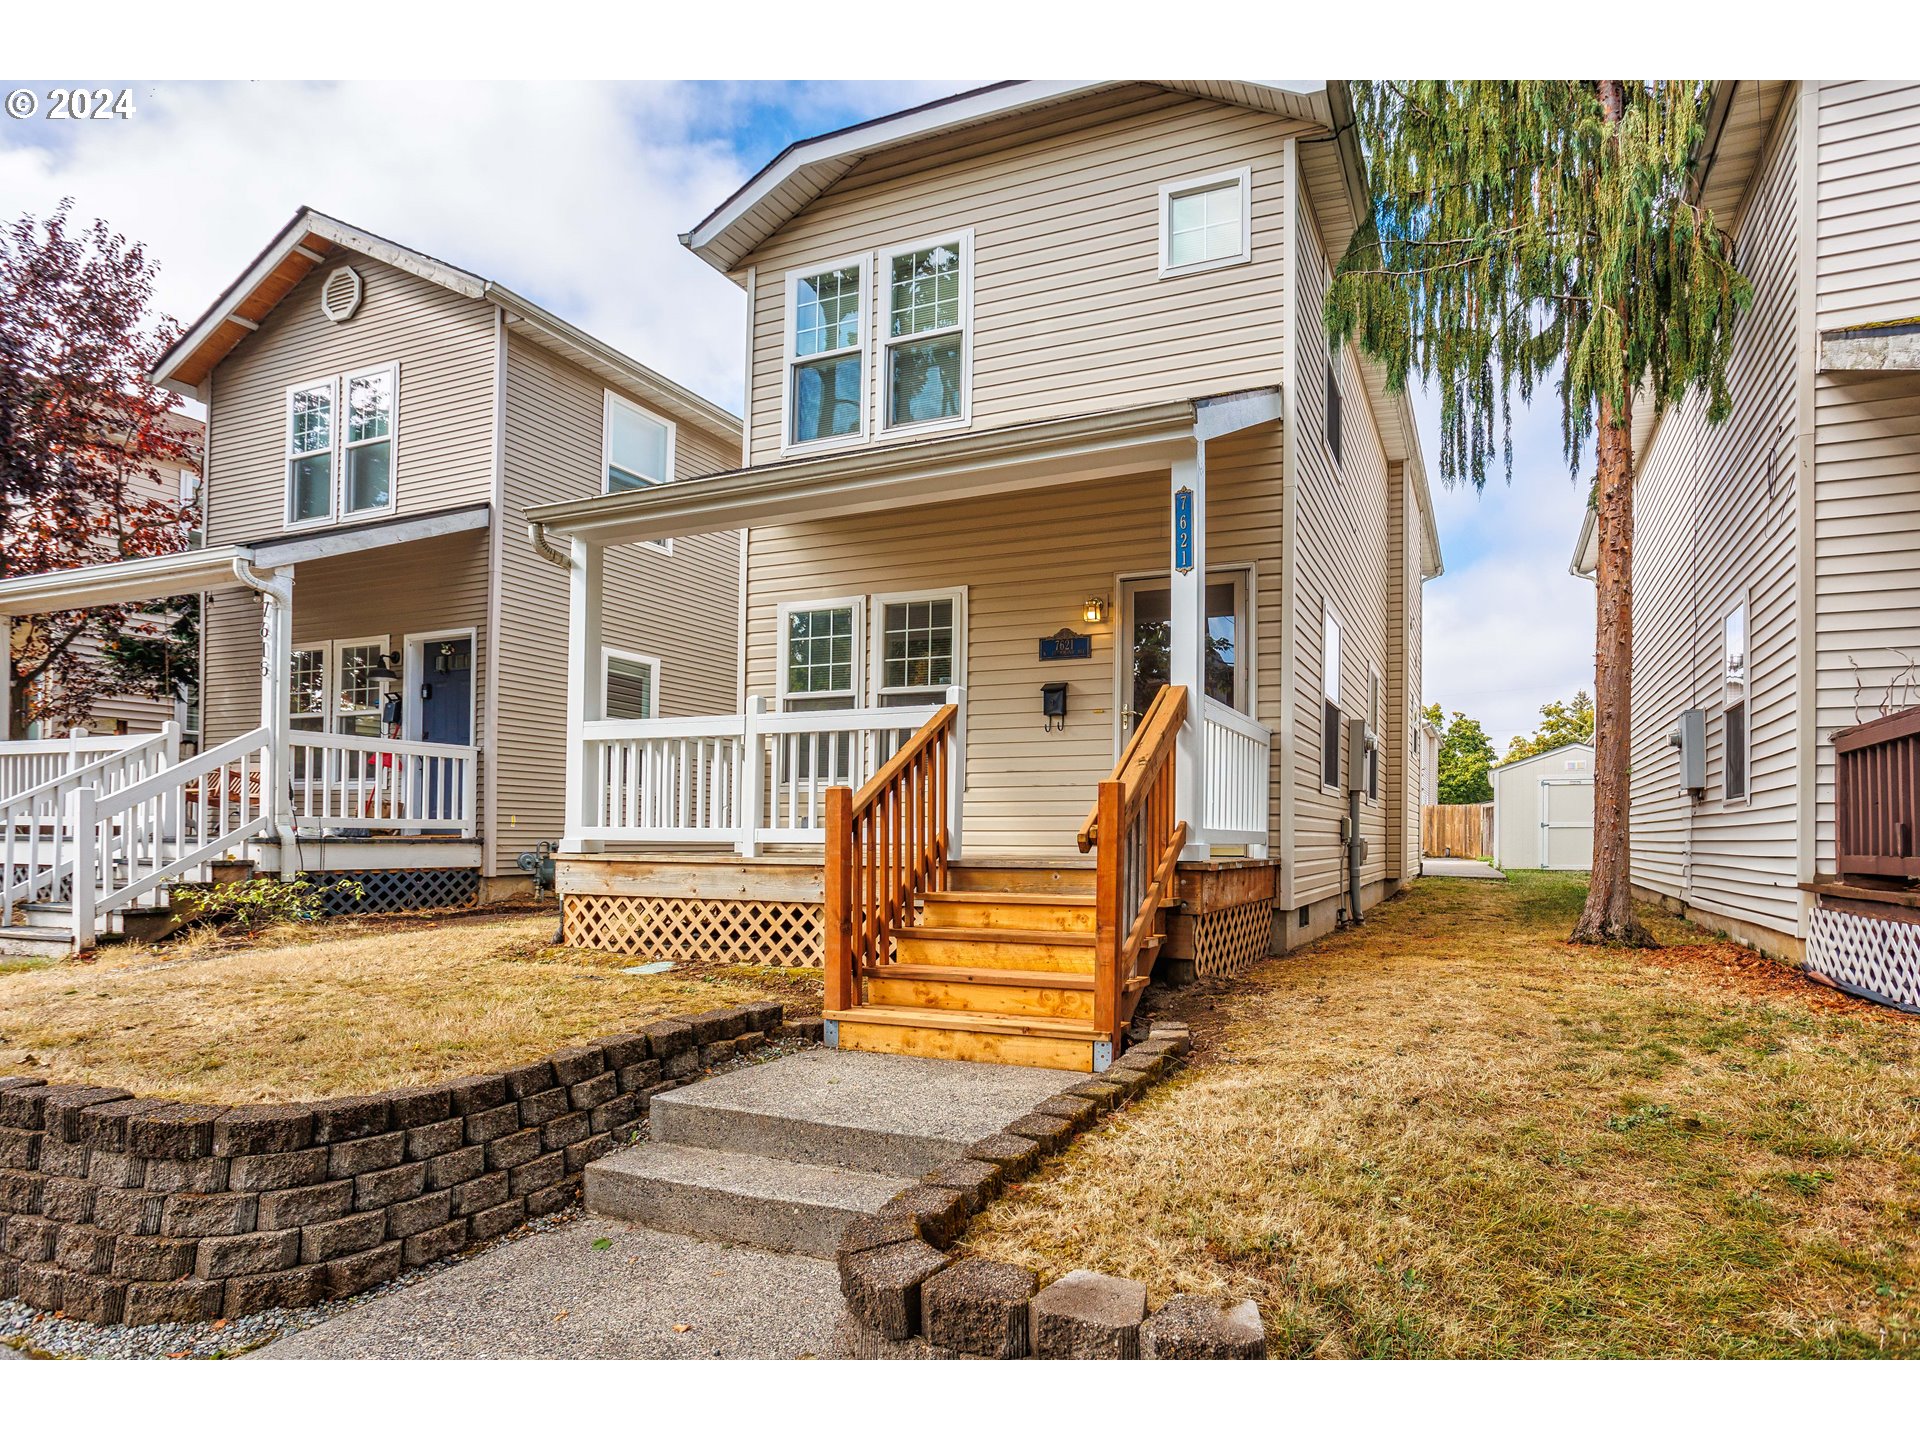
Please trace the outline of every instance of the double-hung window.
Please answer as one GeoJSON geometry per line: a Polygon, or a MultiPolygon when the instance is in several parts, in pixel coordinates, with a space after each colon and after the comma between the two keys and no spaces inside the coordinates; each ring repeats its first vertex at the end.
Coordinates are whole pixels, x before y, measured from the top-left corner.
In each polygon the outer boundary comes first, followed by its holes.
{"type": "Polygon", "coordinates": [[[398,380],[398,366],[388,364],[309,382],[289,389],[286,404],[286,516],[289,526],[314,525],[393,509],[398,380]]]}
{"type": "Polygon", "coordinates": [[[1177,181],[1161,187],[1159,274],[1165,278],[1247,262],[1251,257],[1250,205],[1250,170],[1243,169],[1177,181]]]}
{"type": "Polygon", "coordinates": [[[859,257],[792,277],[789,285],[787,326],[788,344],[784,430],[788,447],[866,435],[865,326],[868,262],[859,257]]]}
{"type": "Polygon", "coordinates": [[[296,387],[287,393],[287,517],[290,524],[310,523],[331,518],[335,454],[335,384],[331,379],[296,387]]]}
{"type": "Polygon", "coordinates": [[[1341,464],[1343,445],[1343,395],[1335,362],[1330,359],[1326,371],[1325,433],[1328,448],[1337,467],[1341,464]]]}
{"type": "Polygon", "coordinates": [[[888,251],[882,258],[885,325],[882,348],[882,403],[885,428],[892,429],[964,420],[969,412],[970,356],[969,336],[972,280],[972,233],[961,233],[888,251]]]}
{"type": "Polygon", "coordinates": [[[1722,619],[1723,661],[1724,729],[1722,759],[1723,769],[1723,794],[1727,801],[1744,801],[1749,793],[1750,727],[1749,704],[1750,645],[1748,601],[1743,595],[1722,619]]]}
{"type": "Polygon", "coordinates": [[[909,706],[944,703],[946,689],[959,682],[960,627],[963,605],[959,592],[946,591],[894,596],[878,596],[874,602],[874,697],[879,706],[909,706]]]}
{"type": "Polygon", "coordinates": [[[603,437],[604,453],[603,493],[646,488],[665,483],[671,478],[675,444],[675,425],[608,389],[604,395],[603,437]]]}
{"type": "Polygon", "coordinates": [[[1371,801],[1379,801],[1381,789],[1381,755],[1384,747],[1383,684],[1378,670],[1370,667],[1368,724],[1376,742],[1367,750],[1365,777],[1367,798],[1371,801]]]}
{"type": "Polygon", "coordinates": [[[1341,655],[1341,622],[1330,603],[1323,609],[1322,686],[1323,692],[1322,781],[1324,787],[1338,789],[1341,775],[1340,755],[1341,749],[1342,714],[1340,705],[1341,655]]]}
{"type": "Polygon", "coordinates": [[[797,602],[780,607],[780,620],[783,648],[779,693],[782,710],[795,711],[852,708],[859,704],[862,602],[856,599],[797,602]]]}

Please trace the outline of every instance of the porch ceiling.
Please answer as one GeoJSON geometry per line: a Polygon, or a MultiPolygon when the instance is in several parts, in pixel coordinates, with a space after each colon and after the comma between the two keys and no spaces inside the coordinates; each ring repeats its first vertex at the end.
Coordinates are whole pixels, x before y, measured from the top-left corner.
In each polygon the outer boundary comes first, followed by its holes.
{"type": "Polygon", "coordinates": [[[529,509],[528,518],[537,531],[613,544],[891,509],[1139,473],[1167,467],[1180,455],[1191,455],[1196,435],[1196,401],[1181,400],[867,450],[853,450],[724,472],[644,490],[628,491],[529,509]]]}
{"type": "Polygon", "coordinates": [[[0,615],[26,615],[167,599],[172,596],[252,586],[247,574],[282,569],[307,561],[486,527],[491,507],[484,504],[422,515],[167,554],[0,580],[0,615]]]}

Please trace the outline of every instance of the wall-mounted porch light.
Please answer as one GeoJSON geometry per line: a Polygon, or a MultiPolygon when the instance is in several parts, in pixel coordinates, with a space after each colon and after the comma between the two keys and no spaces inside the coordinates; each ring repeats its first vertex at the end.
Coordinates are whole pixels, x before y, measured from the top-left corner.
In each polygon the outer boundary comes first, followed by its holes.
{"type": "Polygon", "coordinates": [[[402,658],[401,652],[394,652],[390,655],[382,654],[378,656],[377,665],[366,673],[366,678],[374,680],[399,680],[403,678],[402,674],[393,667],[399,664],[402,658]]]}
{"type": "Polygon", "coordinates": [[[1107,599],[1103,596],[1091,596],[1085,602],[1083,608],[1083,618],[1086,623],[1099,624],[1105,620],[1107,611],[1107,599]]]}

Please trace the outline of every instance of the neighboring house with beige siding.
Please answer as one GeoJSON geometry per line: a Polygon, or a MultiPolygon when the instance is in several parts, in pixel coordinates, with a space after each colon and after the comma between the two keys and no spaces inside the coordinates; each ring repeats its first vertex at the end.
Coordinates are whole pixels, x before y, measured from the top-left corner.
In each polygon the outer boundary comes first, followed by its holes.
{"type": "MultiPolygon", "coordinates": [[[[1862,815],[1883,805],[1888,831],[1836,844],[1839,750],[1884,758],[1899,742],[1835,734],[1920,702],[1920,283],[1920,86],[1887,82],[1721,82],[1703,163],[1705,192],[1755,290],[1753,309],[1738,322],[1729,378],[1734,412],[1724,424],[1707,426],[1698,401],[1663,415],[1637,410],[1632,860],[1636,886],[1739,937],[1849,978],[1839,929],[1864,935],[1900,914],[1914,864],[1912,797],[1854,795],[1862,815]]],[[[1593,571],[1591,525],[1574,560],[1577,574],[1593,571]]]]}
{"type": "Polygon", "coordinates": [[[1065,985],[1061,956],[999,946],[1008,974],[982,981],[978,929],[1096,889],[1103,853],[1088,811],[1109,778],[1140,788],[1167,763],[1178,780],[1178,892],[1155,890],[1145,949],[1216,973],[1323,931],[1404,885],[1418,870],[1421,583],[1440,569],[1426,478],[1406,403],[1349,349],[1330,354],[1320,314],[1331,263],[1352,231],[1360,179],[1340,86],[1300,93],[1258,85],[1015,82],[793,145],[682,239],[747,297],[745,451],[733,468],[658,494],[608,496],[539,508],[532,519],[573,551],[575,676],[563,905],[574,940],[653,955],[737,953],[829,963],[829,1013],[840,1044],[1088,1066],[1137,992],[1129,978],[1065,985]],[[745,712],[625,725],[605,718],[591,667],[605,547],[721,527],[745,530],[745,712]],[[930,819],[893,920],[882,972],[837,976],[831,855],[849,832],[828,816],[829,791],[934,766],[907,787],[930,819]],[[1185,698],[1184,720],[1154,706],[1163,688],[1185,698]],[[970,918],[935,935],[941,905],[970,918]]]}
{"type": "MultiPolygon", "coordinates": [[[[276,869],[357,873],[378,899],[397,905],[461,899],[530,883],[517,857],[561,836],[568,583],[564,559],[526,545],[528,509],[609,492],[655,487],[738,462],[740,423],[727,412],[493,282],[311,210],[302,210],[156,366],[155,379],[208,405],[203,547],[138,583],[203,591],[204,755],[264,755],[230,812],[259,831],[243,837],[250,856],[276,869]]],[[[621,716],[699,714],[738,703],[739,534],[702,532],[613,551],[600,663],[621,716]]],[[[59,598],[123,592],[131,583],[125,566],[74,573],[59,598]]]]}

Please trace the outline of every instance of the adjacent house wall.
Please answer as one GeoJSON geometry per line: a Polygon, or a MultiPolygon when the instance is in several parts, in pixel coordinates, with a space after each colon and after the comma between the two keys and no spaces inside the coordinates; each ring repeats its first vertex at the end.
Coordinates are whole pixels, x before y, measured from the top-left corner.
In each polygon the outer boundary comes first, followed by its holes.
{"type": "Polygon", "coordinates": [[[491,497],[494,308],[361,254],[341,251],[304,280],[214,370],[205,531],[208,545],[262,540],[286,528],[286,390],[298,384],[390,362],[399,363],[399,383],[394,468],[395,515],[406,516],[486,501],[491,497]],[[351,264],[363,279],[363,300],[351,319],[338,325],[320,313],[319,288],[340,263],[351,264]]]}
{"type": "MultiPolygon", "coordinates": [[[[601,492],[605,382],[517,335],[507,335],[505,465],[500,556],[500,628],[497,742],[489,758],[498,786],[491,849],[500,869],[511,872],[516,854],[560,837],[564,819],[568,577],[527,543],[526,509],[601,492]]],[[[670,555],[646,544],[611,548],[606,553],[604,644],[660,660],[658,713],[666,716],[735,713],[738,702],[739,533],[728,532],[675,539],[670,555]]],[[[681,422],[674,439],[676,480],[737,466],[739,436],[711,434],[681,422]]]]}
{"type": "Polygon", "coordinates": [[[1737,322],[1729,374],[1734,414],[1717,427],[1706,424],[1703,398],[1693,397],[1666,415],[1637,470],[1635,539],[1635,626],[1631,768],[1633,878],[1636,885],[1684,904],[1732,933],[1790,949],[1799,924],[1797,805],[1795,543],[1801,484],[1796,446],[1798,190],[1796,106],[1788,102],[1768,143],[1741,215],[1718,217],[1734,225],[1737,261],[1754,286],[1754,307],[1737,322]],[[1723,616],[1742,590],[1750,597],[1750,800],[1729,802],[1724,792],[1723,616]],[[1698,803],[1679,790],[1678,753],[1667,740],[1682,710],[1706,710],[1708,789],[1698,803]]]}
{"type": "MultiPolygon", "coordinates": [[[[896,151],[857,166],[768,240],[746,263],[755,269],[750,417],[753,464],[779,459],[787,275],[793,271],[970,226],[975,236],[972,425],[975,429],[1278,383],[1285,276],[1283,140],[1303,128],[1298,122],[1145,86],[896,151]],[[1165,280],[1157,276],[1161,184],[1250,166],[1252,262],[1165,280]]],[[[868,363],[868,391],[877,393],[876,365],[868,363]]]]}
{"type": "MultiPolygon", "coordinates": [[[[1816,377],[1813,392],[1817,471],[1813,547],[1816,625],[1817,869],[1833,870],[1833,756],[1828,734],[1882,712],[1920,703],[1920,585],[1920,374],[1828,372],[1816,377]]],[[[1846,326],[1920,320],[1920,86],[1875,80],[1820,85],[1817,97],[1817,328],[1823,332],[1846,326]]]]}

